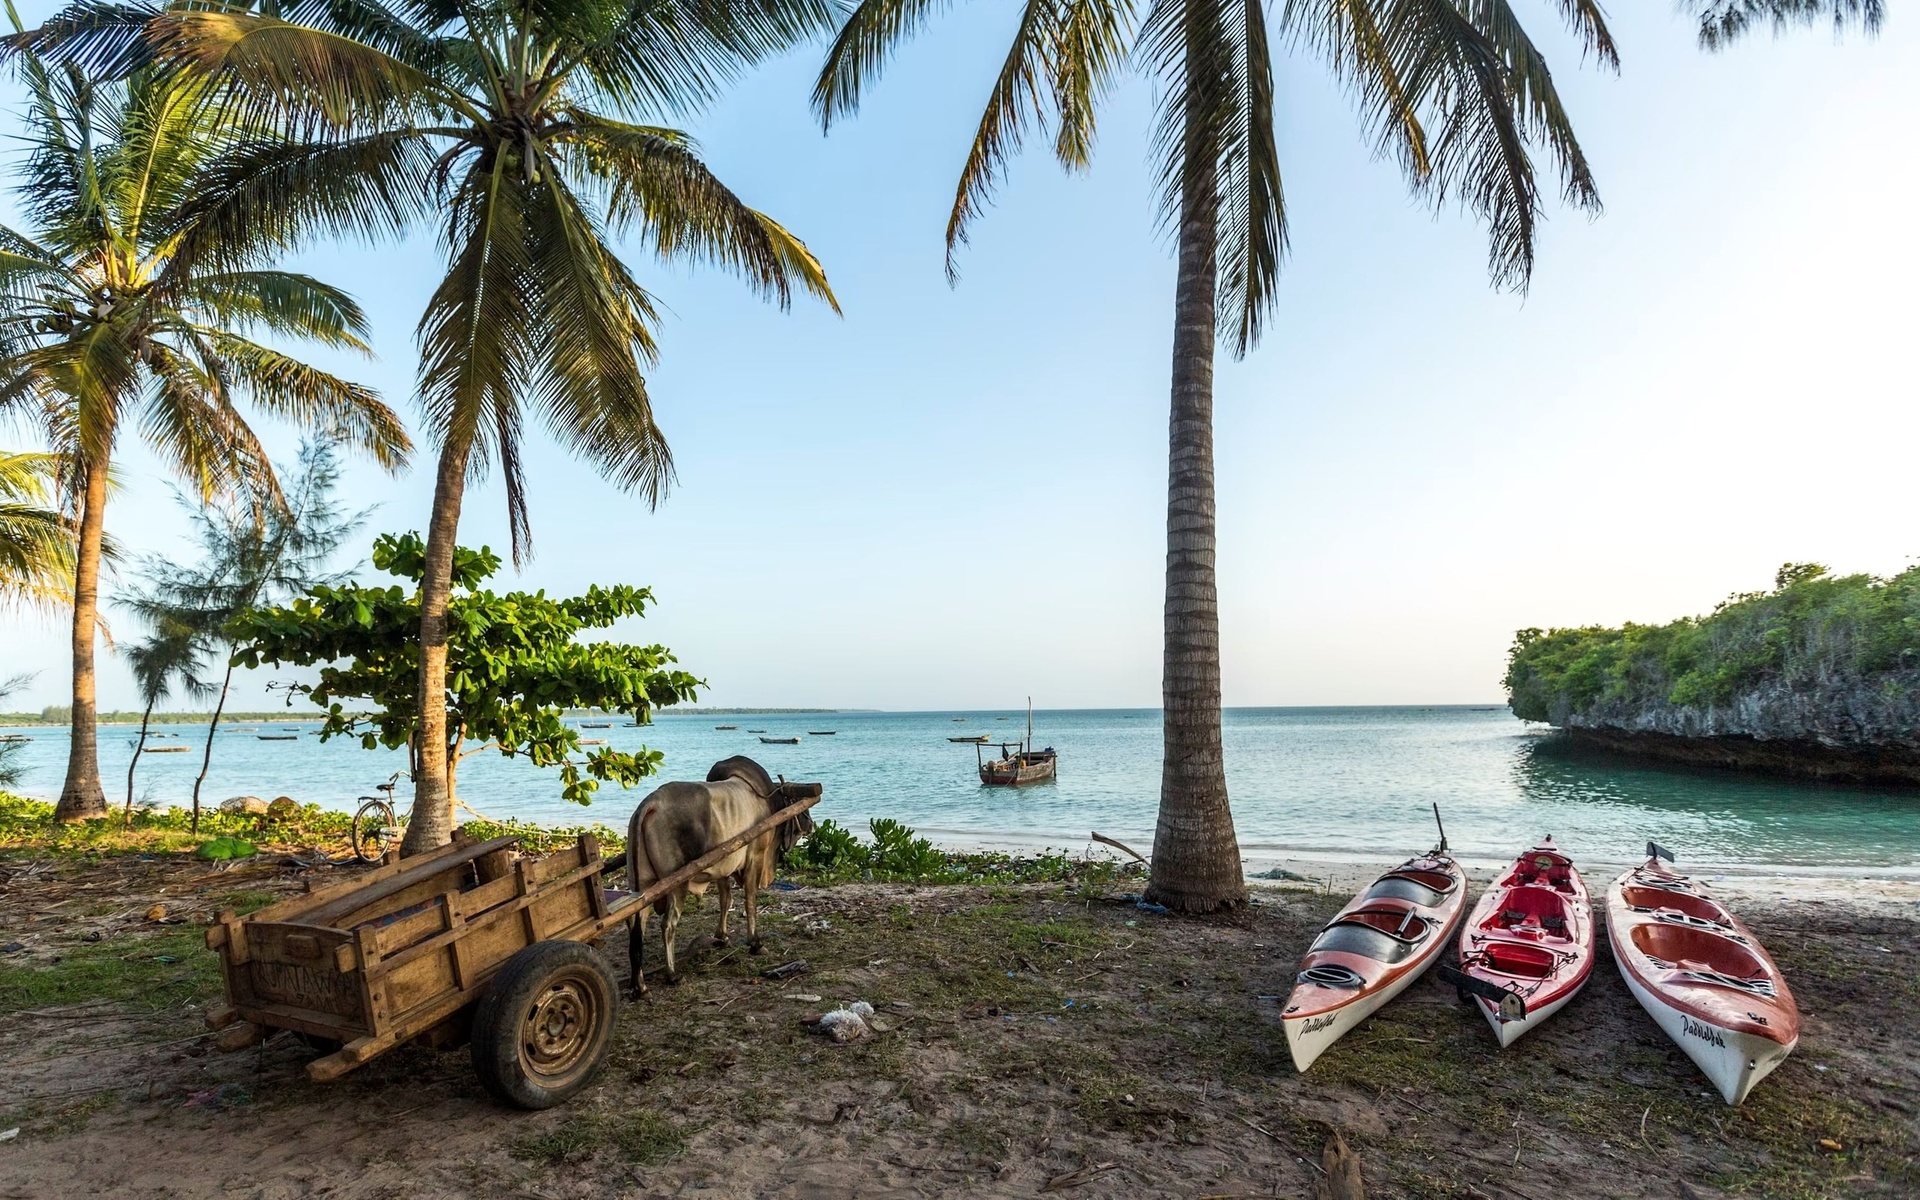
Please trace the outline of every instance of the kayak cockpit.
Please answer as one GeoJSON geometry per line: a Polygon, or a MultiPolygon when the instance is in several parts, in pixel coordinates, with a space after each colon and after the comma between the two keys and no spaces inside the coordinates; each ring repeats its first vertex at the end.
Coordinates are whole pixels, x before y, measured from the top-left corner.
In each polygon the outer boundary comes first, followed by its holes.
{"type": "Polygon", "coordinates": [[[1460,886],[1458,878],[1445,872],[1415,869],[1392,872],[1379,878],[1362,893],[1361,900],[1404,900],[1423,907],[1436,908],[1460,886]]]}
{"type": "Polygon", "coordinates": [[[1659,888],[1629,886],[1621,889],[1621,900],[1630,909],[1637,912],[1647,912],[1659,916],[1668,911],[1719,927],[1730,927],[1731,921],[1730,914],[1716,902],[1698,895],[1659,888]]]}

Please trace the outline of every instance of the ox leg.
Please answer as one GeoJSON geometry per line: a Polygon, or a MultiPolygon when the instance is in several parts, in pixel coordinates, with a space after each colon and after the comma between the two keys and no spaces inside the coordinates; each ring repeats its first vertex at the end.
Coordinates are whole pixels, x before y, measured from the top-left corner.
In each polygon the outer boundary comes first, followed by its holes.
{"type": "Polygon", "coordinates": [[[663,945],[666,964],[665,979],[671,985],[676,985],[681,981],[677,969],[675,949],[678,928],[682,915],[683,895],[677,891],[669,895],[663,927],[663,945]]]}
{"type": "Polygon", "coordinates": [[[644,996],[647,991],[642,969],[644,930],[647,919],[647,911],[643,909],[641,913],[629,920],[630,990],[634,996],[644,996]]]}
{"type": "Polygon", "coordinates": [[[761,954],[763,947],[763,942],[757,930],[757,889],[749,887],[744,889],[744,907],[749,953],[755,955],[761,954]]]}
{"type": "Polygon", "coordinates": [[[713,938],[713,945],[720,947],[729,945],[728,927],[732,904],[732,877],[723,876],[717,883],[716,891],[719,907],[719,914],[717,930],[713,938]]]}

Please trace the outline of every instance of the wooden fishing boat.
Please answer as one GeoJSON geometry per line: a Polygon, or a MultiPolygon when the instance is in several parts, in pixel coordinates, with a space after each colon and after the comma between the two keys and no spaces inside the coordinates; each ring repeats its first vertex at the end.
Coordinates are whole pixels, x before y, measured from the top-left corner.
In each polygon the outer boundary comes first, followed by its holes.
{"type": "Polygon", "coordinates": [[[584,738],[579,740],[577,744],[581,746],[598,746],[607,744],[607,740],[603,738],[584,738]]]}
{"type": "Polygon", "coordinates": [[[1653,1019],[1711,1080],[1729,1105],[1738,1104],[1794,1050],[1801,1029],[1798,1008],[1782,972],[1755,936],[1701,884],[1661,864],[1672,855],[1650,842],[1646,863],[1619,876],[1607,891],[1607,925],[1614,958],[1628,987],[1653,1019]]]}
{"type": "Polygon", "coordinates": [[[297,734],[266,734],[256,735],[258,740],[269,741],[299,741],[299,735],[297,734]]]}
{"type": "Polygon", "coordinates": [[[613,727],[611,722],[582,722],[580,727],[591,729],[604,729],[613,727]]]}
{"type": "Polygon", "coordinates": [[[776,737],[760,736],[759,741],[764,744],[784,744],[795,745],[799,744],[800,740],[799,736],[787,737],[776,737]]]}
{"type": "Polygon", "coordinates": [[[975,744],[978,773],[982,785],[1018,787],[1050,781],[1056,778],[1057,752],[1051,747],[1036,751],[1032,746],[1033,734],[1032,700],[1029,696],[1026,739],[1019,742],[988,743],[985,736],[973,740],[975,744]],[[989,743],[998,746],[999,758],[987,759],[983,751],[989,743]]]}
{"type": "Polygon", "coordinates": [[[1435,850],[1396,866],[1367,886],[1322,929],[1303,956],[1281,1018],[1296,1069],[1305,1072],[1334,1042],[1406,988],[1443,955],[1464,915],[1466,892],[1465,872],[1448,854],[1444,831],[1435,850]]]}
{"type": "Polygon", "coordinates": [[[1460,968],[1455,983],[1487,1020],[1504,1048],[1569,1003],[1591,977],[1597,935],[1589,890],[1569,858],[1548,837],[1518,858],[1482,897],[1462,927],[1458,942],[1460,968]]]}
{"type": "Polygon", "coordinates": [[[185,745],[166,745],[164,746],[147,746],[143,752],[149,754],[162,753],[187,753],[192,747],[185,745]]]}
{"type": "Polygon", "coordinates": [[[19,743],[30,742],[34,740],[31,736],[15,734],[8,734],[4,735],[0,735],[0,743],[19,743]]]}
{"type": "Polygon", "coordinates": [[[732,730],[736,730],[740,727],[737,725],[723,724],[713,727],[717,730],[727,731],[732,730]]]}
{"type": "Polygon", "coordinates": [[[835,736],[838,732],[830,730],[828,731],[808,731],[810,736],[835,736]]]}
{"type": "Polygon", "coordinates": [[[988,734],[948,737],[947,740],[951,743],[984,744],[988,741],[988,734]]]}

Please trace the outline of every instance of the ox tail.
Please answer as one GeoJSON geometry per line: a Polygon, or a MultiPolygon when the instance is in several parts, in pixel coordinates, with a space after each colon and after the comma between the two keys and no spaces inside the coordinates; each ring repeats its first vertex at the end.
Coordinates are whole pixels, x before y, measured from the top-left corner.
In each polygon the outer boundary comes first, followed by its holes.
{"type": "Polygon", "coordinates": [[[649,802],[643,802],[630,821],[628,843],[627,868],[628,890],[638,892],[657,881],[660,875],[651,857],[648,836],[648,826],[658,812],[656,806],[649,802]]]}

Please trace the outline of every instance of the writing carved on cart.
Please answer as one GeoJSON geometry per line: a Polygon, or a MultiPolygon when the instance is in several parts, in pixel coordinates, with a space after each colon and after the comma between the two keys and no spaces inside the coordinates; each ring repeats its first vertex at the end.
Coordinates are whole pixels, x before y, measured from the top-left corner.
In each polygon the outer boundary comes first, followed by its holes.
{"type": "Polygon", "coordinates": [[[331,971],[322,971],[295,964],[256,961],[253,965],[253,981],[256,991],[262,998],[299,1007],[351,1016],[360,1013],[360,993],[350,977],[331,971]]]}

